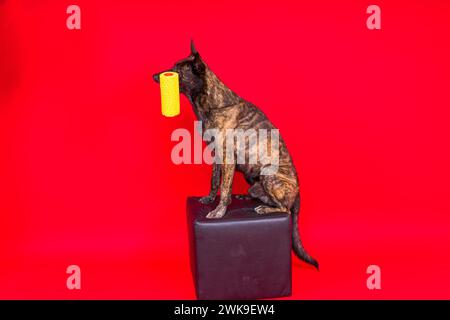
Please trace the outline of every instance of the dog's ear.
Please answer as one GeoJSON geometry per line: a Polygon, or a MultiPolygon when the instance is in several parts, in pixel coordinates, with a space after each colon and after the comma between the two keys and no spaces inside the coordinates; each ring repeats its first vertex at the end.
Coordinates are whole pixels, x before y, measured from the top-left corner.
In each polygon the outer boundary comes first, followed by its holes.
{"type": "Polygon", "coordinates": [[[197,75],[201,75],[204,73],[205,69],[205,65],[202,60],[196,48],[195,47],[194,42],[195,41],[191,40],[191,55],[194,59],[193,60],[193,68],[195,72],[197,75]]]}
{"type": "Polygon", "coordinates": [[[190,43],[191,50],[191,54],[192,56],[196,56],[199,55],[198,52],[195,47],[193,39],[191,39],[191,45],[190,43]]]}
{"type": "Polygon", "coordinates": [[[204,74],[206,68],[204,63],[197,51],[197,53],[194,56],[193,64],[193,68],[194,72],[198,75],[200,75],[204,74]]]}

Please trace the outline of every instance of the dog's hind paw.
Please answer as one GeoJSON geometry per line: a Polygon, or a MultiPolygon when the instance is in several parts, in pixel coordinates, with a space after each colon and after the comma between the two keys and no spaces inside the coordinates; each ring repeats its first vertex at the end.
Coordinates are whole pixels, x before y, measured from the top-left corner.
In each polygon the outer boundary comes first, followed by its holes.
{"type": "Polygon", "coordinates": [[[276,207],[271,207],[263,205],[260,205],[255,208],[254,209],[256,213],[260,215],[272,213],[290,213],[290,211],[286,208],[280,207],[282,208],[276,207]]]}
{"type": "Polygon", "coordinates": [[[259,207],[258,205],[255,209],[254,207],[255,212],[261,215],[261,214],[265,214],[267,210],[269,207],[261,205],[259,207]]]}

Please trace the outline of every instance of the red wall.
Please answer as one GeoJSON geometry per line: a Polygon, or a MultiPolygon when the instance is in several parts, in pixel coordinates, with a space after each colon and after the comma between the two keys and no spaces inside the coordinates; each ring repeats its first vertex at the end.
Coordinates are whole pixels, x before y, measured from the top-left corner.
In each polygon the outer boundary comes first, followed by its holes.
{"type": "MultiPolygon", "coordinates": [[[[74,1],[81,7],[81,30],[66,29],[67,1],[24,1],[2,0],[0,8],[0,298],[194,298],[190,276],[185,218],[185,200],[188,195],[202,195],[208,193],[210,169],[207,165],[173,165],[170,159],[172,130],[183,127],[193,132],[194,115],[186,98],[182,99],[181,116],[169,120],[160,115],[159,87],[150,79],[153,73],[166,69],[189,53],[189,40],[195,39],[198,50],[213,70],[238,94],[259,106],[279,129],[296,163],[302,190],[301,231],[306,248],[321,262],[320,272],[294,260],[294,298],[450,298],[449,250],[450,240],[449,162],[450,2],[446,1],[298,1],[116,1],[74,1]],[[66,266],[77,263],[82,269],[82,291],[69,291],[66,287],[66,266]],[[366,268],[373,263],[382,269],[382,290],[371,291],[366,288],[366,268]],[[366,7],[377,3],[382,9],[382,30],[366,29],[366,7]]],[[[235,178],[235,192],[243,192],[247,188],[241,176],[235,178]]]]}

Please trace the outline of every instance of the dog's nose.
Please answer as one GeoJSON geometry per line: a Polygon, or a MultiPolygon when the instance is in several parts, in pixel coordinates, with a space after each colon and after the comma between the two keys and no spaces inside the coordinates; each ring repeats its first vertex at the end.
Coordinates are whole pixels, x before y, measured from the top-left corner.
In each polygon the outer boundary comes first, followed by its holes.
{"type": "Polygon", "coordinates": [[[153,78],[155,82],[159,83],[159,78],[160,74],[158,73],[157,73],[153,75],[153,78]]]}

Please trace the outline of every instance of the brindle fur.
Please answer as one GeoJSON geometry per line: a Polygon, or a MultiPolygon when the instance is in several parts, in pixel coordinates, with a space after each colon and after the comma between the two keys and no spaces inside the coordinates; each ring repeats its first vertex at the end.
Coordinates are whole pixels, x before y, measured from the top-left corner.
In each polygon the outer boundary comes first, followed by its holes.
{"type": "MultiPolygon", "coordinates": [[[[255,208],[256,213],[263,214],[280,212],[289,214],[293,213],[293,225],[292,240],[294,252],[304,261],[318,268],[318,263],[303,249],[298,229],[298,217],[300,200],[297,174],[290,155],[283,140],[280,137],[279,146],[279,169],[274,175],[261,175],[261,164],[243,164],[227,163],[224,156],[224,164],[213,164],[210,194],[199,200],[205,204],[215,201],[220,186],[220,201],[216,208],[207,214],[207,218],[215,219],[223,217],[230,202],[233,178],[235,170],[242,172],[250,187],[248,191],[250,196],[265,203],[255,208]]],[[[190,56],[176,63],[171,71],[176,71],[179,75],[180,91],[190,100],[197,118],[202,121],[203,129],[218,129],[225,141],[225,130],[230,129],[256,129],[268,129],[276,129],[263,112],[251,103],[241,98],[224,84],[210,69],[202,59],[192,43],[190,56]]],[[[257,152],[256,146],[249,146],[245,151],[247,160],[249,153],[257,152]]],[[[159,82],[159,73],[154,75],[155,82],[159,82]]],[[[215,142],[225,145],[223,140],[215,142]]],[[[270,138],[267,145],[270,151],[270,138]]],[[[248,136],[245,144],[248,146],[248,136]]]]}

